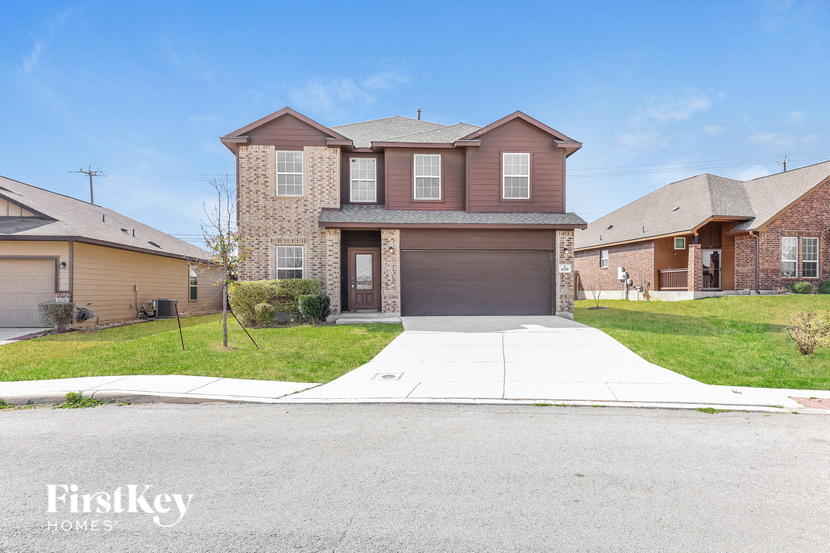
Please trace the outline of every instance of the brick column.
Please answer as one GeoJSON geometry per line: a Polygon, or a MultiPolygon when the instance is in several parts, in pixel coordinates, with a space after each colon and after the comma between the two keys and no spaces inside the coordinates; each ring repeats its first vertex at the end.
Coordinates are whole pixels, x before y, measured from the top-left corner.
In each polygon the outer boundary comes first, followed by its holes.
{"type": "Polygon", "coordinates": [[[557,230],[555,235],[556,237],[555,241],[556,253],[555,257],[556,299],[555,314],[573,319],[574,287],[574,232],[571,230],[557,230]],[[565,273],[559,272],[559,264],[571,264],[571,272],[565,273]]]}
{"type": "Polygon", "coordinates": [[[400,302],[400,231],[396,229],[381,229],[381,236],[381,287],[381,293],[382,313],[399,313],[401,309],[400,302]]]}
{"type": "Polygon", "coordinates": [[[330,307],[332,315],[336,315],[341,313],[341,301],[340,294],[341,290],[340,281],[340,271],[341,237],[340,229],[325,229],[326,257],[325,269],[326,273],[325,286],[325,292],[329,297],[331,301],[330,307]]]}
{"type": "Polygon", "coordinates": [[[687,291],[702,291],[702,259],[701,244],[688,244],[688,258],[687,291]]]}

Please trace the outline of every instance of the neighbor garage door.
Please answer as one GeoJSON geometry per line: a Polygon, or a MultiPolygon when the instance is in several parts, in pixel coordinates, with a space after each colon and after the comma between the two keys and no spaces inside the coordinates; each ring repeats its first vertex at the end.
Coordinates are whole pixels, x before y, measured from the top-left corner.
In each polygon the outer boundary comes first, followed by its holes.
{"type": "Polygon", "coordinates": [[[552,251],[456,250],[403,250],[401,254],[401,292],[402,314],[408,316],[431,315],[551,315],[553,295],[552,251]]]}
{"type": "Polygon", "coordinates": [[[0,327],[35,327],[42,326],[38,315],[38,304],[45,301],[54,301],[55,283],[55,260],[16,260],[0,259],[0,327]]]}

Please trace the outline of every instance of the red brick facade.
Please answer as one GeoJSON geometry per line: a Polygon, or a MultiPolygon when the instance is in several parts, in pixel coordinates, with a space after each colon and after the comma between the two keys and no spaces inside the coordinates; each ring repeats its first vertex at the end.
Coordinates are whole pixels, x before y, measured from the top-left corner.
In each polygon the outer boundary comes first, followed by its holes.
{"type": "MultiPolygon", "coordinates": [[[[760,267],[759,277],[760,289],[784,292],[794,281],[803,281],[812,283],[815,292],[820,281],[830,279],[830,181],[826,181],[811,192],[770,221],[759,233],[760,267]],[[798,237],[798,278],[786,278],[781,275],[782,257],[782,237],[798,237]],[[803,238],[810,237],[819,239],[819,278],[803,278],[803,238]]],[[[755,289],[755,256],[756,251],[755,236],[736,236],[736,289],[755,289]]]]}
{"type": "Polygon", "coordinates": [[[303,259],[304,278],[320,279],[322,292],[331,295],[327,285],[326,262],[327,247],[325,230],[319,227],[318,216],[323,207],[338,208],[340,199],[340,148],[305,147],[303,163],[303,197],[277,197],[276,192],[275,146],[261,145],[240,145],[238,149],[239,175],[237,189],[239,228],[249,239],[248,243],[252,250],[246,261],[240,264],[239,275],[240,280],[276,279],[276,247],[280,245],[298,245],[304,248],[303,259]]]}
{"type": "Polygon", "coordinates": [[[687,279],[688,291],[701,291],[703,288],[702,254],[701,244],[688,244],[688,262],[687,266],[688,270],[687,279]]]}
{"type": "Polygon", "coordinates": [[[598,291],[621,290],[622,285],[618,277],[618,267],[623,266],[636,286],[642,281],[649,281],[651,289],[657,289],[654,280],[654,241],[649,241],[580,251],[576,252],[575,259],[576,269],[579,273],[580,283],[580,289],[590,296],[590,291],[592,287],[598,291]],[[600,268],[600,252],[605,249],[609,251],[609,262],[607,268],[600,268]]]}

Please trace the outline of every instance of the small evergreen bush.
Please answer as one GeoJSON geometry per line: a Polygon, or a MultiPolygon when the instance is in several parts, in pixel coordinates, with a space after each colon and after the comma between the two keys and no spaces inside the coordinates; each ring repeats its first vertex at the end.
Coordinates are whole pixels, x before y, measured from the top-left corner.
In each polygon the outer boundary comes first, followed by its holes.
{"type": "Polygon", "coordinates": [[[818,288],[818,293],[821,294],[830,294],[830,280],[824,280],[819,283],[818,288]]]}
{"type": "Polygon", "coordinates": [[[257,305],[264,303],[271,305],[276,305],[278,294],[277,281],[264,281],[243,281],[233,283],[228,295],[230,307],[240,320],[244,326],[254,326],[258,324],[257,315],[257,305]]]}
{"type": "Polygon", "coordinates": [[[298,306],[301,313],[304,318],[314,323],[324,320],[330,312],[330,298],[326,295],[316,294],[314,295],[303,295],[299,296],[298,306]]]}
{"type": "Polygon", "coordinates": [[[70,328],[73,321],[73,314],[76,303],[60,303],[54,302],[45,302],[38,304],[38,308],[42,323],[46,326],[52,327],[60,333],[70,328]]]}
{"type": "Polygon", "coordinates": [[[800,311],[796,311],[789,316],[788,321],[789,325],[787,329],[789,336],[796,344],[802,355],[808,355],[813,352],[816,347],[830,347],[830,311],[818,311],[812,312],[800,311]]]}
{"type": "Polygon", "coordinates": [[[299,297],[302,295],[320,295],[320,282],[315,279],[291,279],[275,281],[278,291],[275,307],[276,311],[288,313],[298,320],[302,315],[299,308],[299,297]]]}
{"type": "Polygon", "coordinates": [[[812,286],[809,282],[799,281],[801,282],[793,282],[790,287],[791,292],[795,294],[812,294],[813,291],[812,286]]]}

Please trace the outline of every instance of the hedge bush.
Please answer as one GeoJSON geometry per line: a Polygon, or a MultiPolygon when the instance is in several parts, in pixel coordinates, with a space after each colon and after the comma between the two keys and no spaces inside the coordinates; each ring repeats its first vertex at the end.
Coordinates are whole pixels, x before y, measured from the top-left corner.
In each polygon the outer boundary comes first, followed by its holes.
{"type": "Polygon", "coordinates": [[[236,315],[245,326],[253,326],[257,325],[257,305],[264,303],[274,306],[277,300],[278,290],[276,285],[278,281],[242,281],[233,283],[228,295],[230,307],[236,315]]]}
{"type": "Polygon", "coordinates": [[[790,337],[796,344],[803,356],[813,352],[816,347],[830,347],[830,311],[817,311],[813,312],[797,311],[790,315],[788,321],[789,325],[787,329],[790,337]]]}
{"type": "Polygon", "coordinates": [[[45,302],[38,304],[38,308],[42,324],[53,328],[59,332],[69,329],[73,321],[73,314],[76,303],[60,303],[54,302],[45,302]]]}
{"type": "Polygon", "coordinates": [[[818,289],[818,293],[821,294],[830,294],[830,280],[824,280],[819,283],[818,289]]]}
{"type": "Polygon", "coordinates": [[[299,296],[299,310],[304,318],[314,323],[324,320],[330,313],[330,298],[326,295],[317,294],[315,295],[303,295],[299,296]]]}
{"type": "MultiPolygon", "coordinates": [[[[258,316],[258,306],[263,303],[273,306],[273,313],[286,312],[298,320],[301,316],[299,305],[299,295],[318,295],[320,291],[320,282],[315,279],[293,279],[283,280],[240,281],[233,284],[229,294],[229,304],[244,326],[259,326],[266,314],[263,308],[259,308],[260,313],[258,316]]],[[[267,324],[274,320],[272,314],[267,324]]]]}
{"type": "Polygon", "coordinates": [[[812,294],[813,291],[811,283],[801,281],[799,282],[793,282],[790,287],[791,292],[798,294],[812,294]]]}
{"type": "Polygon", "coordinates": [[[256,304],[255,310],[256,316],[256,325],[261,327],[265,326],[269,326],[273,324],[275,319],[276,311],[273,305],[266,302],[256,304]]]}

